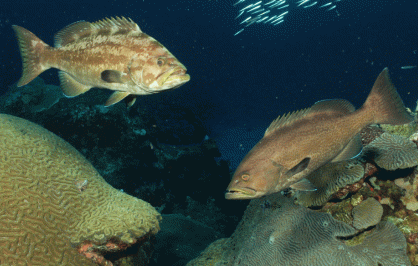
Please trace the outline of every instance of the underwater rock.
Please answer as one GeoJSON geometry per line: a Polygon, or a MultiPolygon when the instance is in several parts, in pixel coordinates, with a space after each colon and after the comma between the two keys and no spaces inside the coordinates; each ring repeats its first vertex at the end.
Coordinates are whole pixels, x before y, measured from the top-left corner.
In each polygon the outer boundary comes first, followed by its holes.
{"type": "Polygon", "coordinates": [[[378,224],[381,220],[383,213],[383,207],[378,201],[373,198],[368,198],[355,207],[352,212],[353,214],[353,226],[357,229],[365,229],[371,226],[378,224]]]}
{"type": "Polygon", "coordinates": [[[407,210],[416,211],[418,210],[418,199],[417,201],[418,193],[418,170],[416,169],[415,168],[412,178],[400,178],[395,180],[395,184],[400,187],[400,188],[405,189],[405,195],[401,197],[401,199],[407,210]]]}
{"type": "Polygon", "coordinates": [[[382,134],[384,133],[384,130],[380,127],[377,125],[373,124],[362,129],[360,133],[359,132],[362,143],[362,145],[365,146],[367,145],[382,134]]]}
{"type": "Polygon", "coordinates": [[[160,215],[150,204],[119,191],[110,186],[84,157],[70,145],[52,133],[37,125],[23,119],[8,115],[0,114],[0,178],[2,191],[0,199],[0,206],[3,206],[0,215],[0,264],[5,265],[93,265],[97,263],[101,265],[126,259],[130,254],[144,263],[148,263],[153,249],[151,243],[154,236],[159,230],[160,215]],[[123,252],[129,248],[129,255],[123,252]]]}
{"type": "Polygon", "coordinates": [[[379,126],[386,132],[394,135],[398,135],[403,137],[408,138],[414,133],[418,130],[418,124],[416,119],[416,113],[414,116],[414,120],[413,122],[402,125],[398,125],[382,124],[379,126]]]}
{"type": "Polygon", "coordinates": [[[230,248],[231,242],[230,238],[224,238],[217,240],[207,247],[200,255],[200,256],[192,260],[188,263],[187,262],[187,266],[206,266],[210,265],[212,266],[219,261],[225,251],[226,250],[230,248]]]}
{"type": "Polygon", "coordinates": [[[295,193],[295,197],[297,198],[297,203],[307,206],[320,206],[326,203],[333,194],[343,187],[359,181],[364,175],[364,168],[362,164],[356,160],[352,160],[348,161],[344,161],[335,163],[329,163],[321,167],[307,177],[308,180],[313,184],[316,189],[315,191],[304,191],[300,190],[295,193]]]}
{"type": "Polygon", "coordinates": [[[363,153],[367,155],[370,154],[373,158],[375,163],[380,167],[387,170],[395,170],[400,169],[411,168],[418,165],[418,150],[416,144],[411,141],[407,138],[398,135],[394,135],[387,133],[383,133],[380,137],[376,139],[364,148],[363,153]]]}
{"type": "MultiPolygon", "coordinates": [[[[293,203],[293,199],[284,197],[279,194],[273,194],[261,199],[256,199],[251,201],[239,225],[229,241],[229,245],[225,248],[225,242],[218,240],[215,244],[224,246],[225,252],[214,265],[289,265],[308,266],[340,265],[401,266],[411,265],[406,253],[406,239],[396,226],[388,222],[379,223],[372,233],[365,237],[362,243],[352,246],[346,245],[342,239],[352,237],[356,234],[356,230],[347,224],[336,220],[329,214],[321,213],[314,211],[293,203]]],[[[208,253],[204,252],[200,257],[188,265],[198,265],[208,257],[208,253]]],[[[207,249],[217,250],[213,246],[207,249]]]]}
{"type": "Polygon", "coordinates": [[[44,111],[48,109],[58,102],[61,98],[65,98],[65,97],[58,86],[51,85],[47,85],[42,78],[38,77],[29,84],[22,87],[19,87],[15,84],[9,87],[9,89],[4,96],[0,97],[0,112],[3,113],[7,111],[7,110],[12,111],[16,114],[31,113],[38,113],[44,111]]]}

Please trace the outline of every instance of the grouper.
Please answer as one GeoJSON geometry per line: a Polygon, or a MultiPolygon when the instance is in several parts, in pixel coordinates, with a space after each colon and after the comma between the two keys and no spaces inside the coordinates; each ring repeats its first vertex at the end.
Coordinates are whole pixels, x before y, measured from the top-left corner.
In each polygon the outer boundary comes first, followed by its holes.
{"type": "Polygon", "coordinates": [[[363,105],[357,111],[349,101],[340,99],[319,101],[309,108],[293,112],[279,117],[270,124],[263,137],[250,151],[244,158],[237,168],[228,187],[225,195],[226,199],[251,199],[282,191],[288,188],[299,190],[316,190],[313,186],[305,177],[323,165],[330,162],[336,162],[350,159],[358,155],[362,149],[361,139],[358,134],[363,128],[371,124],[386,124],[399,125],[411,122],[413,118],[409,115],[396,89],[390,80],[387,67],[380,74],[375,82],[371,91],[363,105]]]}
{"type": "Polygon", "coordinates": [[[92,23],[85,21],[81,21],[71,24],[60,31],[55,36],[54,47],[49,46],[29,31],[19,26],[12,25],[17,37],[22,58],[23,67],[22,76],[16,86],[24,86],[44,71],[51,68],[59,69],[59,75],[62,91],[68,97],[78,96],[94,87],[109,89],[115,91],[104,105],[109,106],[124,99],[129,107],[133,104],[137,95],[143,95],[157,93],[164,90],[176,88],[189,81],[190,77],[186,72],[186,67],[181,63],[161,44],[155,39],[141,31],[138,25],[130,19],[116,17],[118,18],[109,18],[92,23]]]}

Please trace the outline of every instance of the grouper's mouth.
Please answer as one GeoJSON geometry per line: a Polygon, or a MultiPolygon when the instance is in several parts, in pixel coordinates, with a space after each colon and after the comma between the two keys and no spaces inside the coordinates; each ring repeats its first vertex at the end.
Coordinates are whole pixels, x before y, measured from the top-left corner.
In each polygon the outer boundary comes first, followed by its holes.
{"type": "Polygon", "coordinates": [[[160,86],[162,86],[167,89],[184,84],[190,80],[190,75],[186,74],[187,70],[183,67],[182,66],[178,66],[169,70],[164,73],[158,78],[158,82],[160,86]]]}
{"type": "Polygon", "coordinates": [[[256,190],[249,188],[239,188],[241,189],[236,188],[234,189],[227,189],[225,196],[226,199],[238,200],[245,199],[251,199],[255,198],[259,196],[256,190]]]}

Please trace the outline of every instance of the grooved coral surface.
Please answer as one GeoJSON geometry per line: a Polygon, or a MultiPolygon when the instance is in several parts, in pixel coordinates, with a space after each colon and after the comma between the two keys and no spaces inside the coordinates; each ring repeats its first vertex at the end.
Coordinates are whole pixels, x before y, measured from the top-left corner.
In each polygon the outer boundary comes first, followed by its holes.
{"type": "Polygon", "coordinates": [[[364,167],[356,160],[352,160],[348,161],[344,161],[335,163],[330,163],[326,164],[310,174],[307,178],[314,186],[317,190],[313,191],[297,191],[295,195],[299,204],[306,206],[320,206],[324,204],[328,201],[332,194],[336,192],[341,188],[347,185],[352,184],[360,180],[364,175],[364,167]]]}
{"type": "Polygon", "coordinates": [[[118,191],[107,184],[89,162],[70,145],[52,133],[37,125],[23,119],[0,113],[0,183],[1,187],[0,204],[0,265],[95,265],[88,259],[78,253],[77,249],[86,243],[103,244],[110,240],[129,246],[147,234],[158,233],[160,216],[152,206],[145,202],[118,191]]]}
{"type": "Polygon", "coordinates": [[[222,259],[214,265],[229,265],[252,266],[256,265],[307,266],[331,266],[336,265],[347,266],[356,265],[375,266],[379,265],[386,266],[402,266],[411,265],[406,253],[406,240],[398,228],[389,222],[380,223],[376,228],[361,244],[354,246],[347,246],[341,238],[354,236],[357,232],[353,227],[334,219],[328,214],[316,212],[299,205],[293,204],[293,199],[283,197],[276,193],[261,199],[252,200],[244,215],[242,220],[237,229],[231,237],[231,245],[225,252],[222,259]]]}
{"type": "Polygon", "coordinates": [[[416,144],[411,141],[407,138],[398,135],[394,135],[387,133],[383,133],[380,137],[376,139],[366,146],[363,153],[370,153],[374,155],[374,161],[378,166],[387,170],[395,170],[400,169],[411,168],[418,165],[418,150],[416,144]]]}
{"type": "Polygon", "coordinates": [[[353,226],[358,229],[364,229],[377,224],[380,222],[383,214],[383,209],[382,205],[378,201],[373,198],[369,198],[362,202],[353,209],[353,226]]]}

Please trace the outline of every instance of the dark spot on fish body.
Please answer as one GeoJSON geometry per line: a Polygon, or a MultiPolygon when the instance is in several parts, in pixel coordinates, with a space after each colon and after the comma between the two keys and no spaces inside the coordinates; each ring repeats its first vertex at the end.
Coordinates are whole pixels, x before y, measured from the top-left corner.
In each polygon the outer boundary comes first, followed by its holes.
{"type": "Polygon", "coordinates": [[[106,82],[111,83],[123,83],[121,75],[122,74],[118,71],[110,70],[106,70],[102,72],[101,73],[101,79],[106,82]]]}
{"type": "Polygon", "coordinates": [[[107,36],[111,35],[111,29],[107,28],[102,28],[98,31],[98,35],[103,35],[107,36]]]}
{"type": "Polygon", "coordinates": [[[126,35],[132,30],[126,29],[120,29],[114,33],[112,34],[115,35],[126,35]]]}

